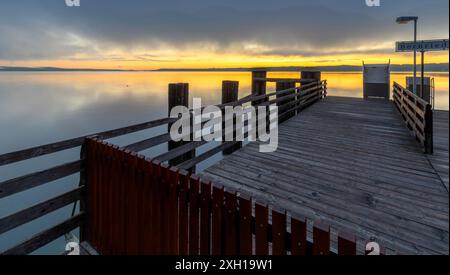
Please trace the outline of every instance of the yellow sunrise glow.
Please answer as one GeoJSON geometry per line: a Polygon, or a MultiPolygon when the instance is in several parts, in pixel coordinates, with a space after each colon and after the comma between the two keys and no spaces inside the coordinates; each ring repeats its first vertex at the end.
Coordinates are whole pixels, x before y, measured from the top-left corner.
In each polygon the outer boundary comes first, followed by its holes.
{"type": "MultiPolygon", "coordinates": [[[[250,42],[239,45],[234,45],[228,50],[218,50],[215,45],[201,44],[182,49],[171,48],[166,45],[151,50],[141,49],[133,49],[126,51],[119,49],[110,49],[104,50],[93,45],[93,53],[82,52],[56,60],[44,60],[12,61],[0,60],[0,63],[9,66],[48,67],[73,68],[114,69],[147,70],[170,68],[219,68],[262,67],[307,66],[328,66],[351,65],[361,65],[363,61],[367,63],[385,63],[390,60],[392,64],[412,64],[412,53],[395,53],[393,42],[385,42],[371,46],[357,46],[353,48],[323,49],[318,53],[311,49],[304,49],[309,55],[291,55],[263,54],[273,50],[262,45],[250,42]]],[[[449,59],[449,52],[428,52],[426,56],[425,63],[447,63],[449,59]]],[[[73,35],[70,44],[84,45],[88,42],[77,36],[73,35]]]]}

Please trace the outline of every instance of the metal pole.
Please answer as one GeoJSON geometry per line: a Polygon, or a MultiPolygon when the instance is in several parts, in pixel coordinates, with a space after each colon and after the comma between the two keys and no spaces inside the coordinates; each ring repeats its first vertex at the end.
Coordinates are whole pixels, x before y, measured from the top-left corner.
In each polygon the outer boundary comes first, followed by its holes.
{"type": "Polygon", "coordinates": [[[417,19],[415,19],[414,22],[414,65],[413,72],[414,70],[413,88],[413,93],[417,95],[416,79],[417,75],[416,60],[417,62],[417,51],[416,47],[417,39],[417,19]]]}
{"type": "MultiPolygon", "coordinates": [[[[425,63],[424,65],[425,57],[425,51],[421,51],[421,92],[420,96],[423,100],[424,98],[424,77],[425,63]]],[[[429,101],[430,103],[430,99],[426,99],[428,103],[429,101]]]]}

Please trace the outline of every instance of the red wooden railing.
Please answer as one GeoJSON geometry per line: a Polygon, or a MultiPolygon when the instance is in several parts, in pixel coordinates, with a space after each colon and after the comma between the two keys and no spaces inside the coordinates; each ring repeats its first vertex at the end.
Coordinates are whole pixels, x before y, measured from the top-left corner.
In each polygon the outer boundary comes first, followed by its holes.
{"type": "MultiPolygon", "coordinates": [[[[201,180],[197,176],[162,163],[121,149],[116,146],[94,139],[86,139],[86,156],[87,198],[86,205],[87,221],[83,229],[83,238],[96,248],[99,253],[107,255],[121,254],[172,255],[304,255],[308,254],[321,255],[331,254],[330,243],[330,227],[320,223],[314,224],[312,244],[307,242],[307,225],[305,220],[287,216],[286,211],[270,209],[268,205],[254,202],[248,197],[201,180]]],[[[353,235],[339,234],[337,252],[341,255],[356,255],[356,241],[353,235]]]]}

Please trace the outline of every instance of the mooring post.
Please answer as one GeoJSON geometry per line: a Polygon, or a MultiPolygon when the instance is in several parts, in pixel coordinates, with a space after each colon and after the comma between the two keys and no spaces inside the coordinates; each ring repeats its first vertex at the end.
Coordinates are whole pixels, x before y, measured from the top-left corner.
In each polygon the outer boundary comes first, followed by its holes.
{"type": "Polygon", "coordinates": [[[301,74],[301,78],[304,79],[309,79],[317,81],[321,81],[321,72],[319,71],[302,71],[301,74]]]}
{"type": "MultiPolygon", "coordinates": [[[[252,95],[255,96],[259,96],[264,95],[266,94],[267,80],[266,81],[267,75],[267,71],[263,70],[253,70],[252,73],[252,95]]],[[[265,99],[261,99],[252,101],[252,106],[255,106],[256,110],[257,121],[256,125],[257,131],[258,133],[259,129],[259,122],[258,124],[259,116],[257,106],[262,103],[263,103],[269,100],[266,97],[265,99]]],[[[269,129],[270,125],[266,122],[266,128],[269,129]]],[[[269,110],[269,108],[267,105],[267,110],[269,110]]],[[[259,136],[257,132],[257,138],[259,136]]]]}
{"type": "MultiPolygon", "coordinates": [[[[295,102],[297,97],[294,97],[289,99],[281,100],[277,102],[278,110],[278,116],[280,117],[286,111],[295,107],[296,107],[297,104],[288,104],[292,102],[296,103],[295,102]]],[[[278,92],[286,90],[295,88],[295,82],[291,81],[282,81],[276,83],[276,91],[278,92]]],[[[295,94],[295,90],[291,90],[293,91],[275,95],[277,99],[295,94]]],[[[293,116],[294,116],[296,112],[292,110],[285,118],[281,119],[279,118],[279,123],[281,123],[287,120],[293,116]]]]}
{"type": "MultiPolygon", "coordinates": [[[[222,104],[225,104],[235,102],[238,100],[239,82],[237,81],[223,81],[222,84],[222,104]]],[[[223,151],[224,156],[225,155],[229,155],[238,150],[242,147],[242,142],[240,141],[232,147],[223,151]]],[[[236,117],[234,117],[233,122],[234,128],[232,129],[237,132],[237,128],[235,128],[236,124],[236,117]]],[[[223,131],[224,135],[225,134],[226,128],[225,122],[224,122],[222,127],[223,131]]],[[[235,142],[236,140],[236,132],[233,135],[235,142]]]]}
{"type": "MultiPolygon", "coordinates": [[[[267,71],[259,70],[256,70],[252,71],[252,95],[257,96],[258,96],[266,94],[266,90],[267,82],[266,80],[267,76],[267,71]]],[[[252,105],[254,106],[266,101],[267,101],[267,99],[264,99],[260,100],[252,101],[252,105]]]]}
{"type": "MultiPolygon", "coordinates": [[[[311,82],[301,83],[304,84],[309,84],[315,82],[316,82],[319,84],[321,80],[321,72],[319,71],[302,71],[301,74],[301,78],[303,79],[307,79],[311,80],[311,82]]],[[[314,90],[314,92],[318,92],[320,90],[318,89],[316,90],[314,90]]]]}
{"type": "MultiPolygon", "coordinates": [[[[189,107],[189,83],[178,83],[176,84],[169,84],[168,97],[168,112],[169,116],[172,109],[176,106],[182,106],[189,107]]],[[[169,161],[170,166],[176,166],[195,157],[195,149],[185,154],[175,158],[169,161]]],[[[168,144],[168,149],[169,151],[179,147],[189,142],[182,141],[176,142],[171,140],[168,144]]],[[[171,129],[172,124],[168,124],[168,130],[170,134],[170,127],[171,129]]],[[[192,124],[191,126],[191,142],[192,140],[192,124]]],[[[195,167],[193,167],[191,171],[195,171],[195,167]]]]}

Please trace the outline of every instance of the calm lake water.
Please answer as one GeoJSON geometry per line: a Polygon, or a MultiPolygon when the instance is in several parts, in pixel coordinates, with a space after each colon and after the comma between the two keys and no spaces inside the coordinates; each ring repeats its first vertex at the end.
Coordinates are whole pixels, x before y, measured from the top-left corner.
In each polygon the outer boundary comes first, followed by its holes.
{"type": "MultiPolygon", "coordinates": [[[[22,73],[2,72],[0,78],[0,155],[6,153],[30,147],[147,121],[167,116],[167,83],[185,82],[190,84],[190,97],[201,97],[203,105],[220,103],[221,80],[236,80],[240,82],[240,98],[250,93],[251,73],[217,72],[85,72],[54,72],[22,73]]],[[[0,218],[49,198],[70,190],[78,185],[78,176],[72,176],[11,197],[0,200],[0,218]]],[[[37,171],[76,159],[79,153],[79,149],[75,149],[0,168],[0,182],[33,171],[37,171]]],[[[71,210],[70,206],[0,236],[0,251],[7,248],[28,237],[61,221],[70,216],[71,210]]],[[[327,79],[329,95],[352,97],[362,97],[362,73],[323,73],[323,79],[327,79]]],[[[449,73],[433,73],[428,76],[434,77],[436,88],[436,109],[449,110],[449,73]]],[[[120,145],[131,143],[162,132],[164,128],[160,128],[134,134],[112,140],[120,145]]],[[[64,249],[64,239],[59,240],[37,251],[37,254],[61,253],[64,249]]],[[[392,73],[391,80],[405,86],[406,73],[392,73]]],[[[144,151],[145,155],[151,156],[166,150],[166,145],[144,151]]],[[[299,77],[298,73],[277,73],[269,73],[269,77],[299,77]]],[[[274,84],[270,84],[269,91],[274,91],[274,84]]],[[[219,160],[222,156],[216,156],[213,161],[219,160]]],[[[205,168],[207,162],[198,168],[205,168]]],[[[208,150],[206,146],[200,150],[208,150]]]]}

